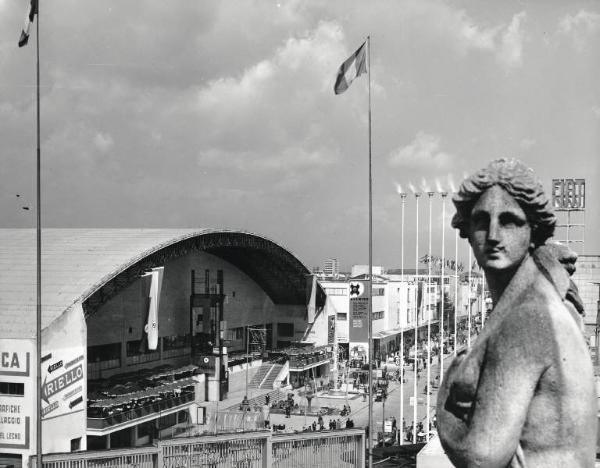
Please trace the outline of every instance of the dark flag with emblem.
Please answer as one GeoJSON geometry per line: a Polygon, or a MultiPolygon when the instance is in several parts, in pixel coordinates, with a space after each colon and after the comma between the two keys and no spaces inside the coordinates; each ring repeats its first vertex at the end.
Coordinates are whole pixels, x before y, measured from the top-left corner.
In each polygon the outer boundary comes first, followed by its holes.
{"type": "Polygon", "coordinates": [[[27,16],[26,15],[24,26],[21,32],[18,44],[19,48],[27,45],[30,33],[30,28],[34,21],[35,16],[38,12],[38,0],[31,0],[30,5],[27,16]]]}

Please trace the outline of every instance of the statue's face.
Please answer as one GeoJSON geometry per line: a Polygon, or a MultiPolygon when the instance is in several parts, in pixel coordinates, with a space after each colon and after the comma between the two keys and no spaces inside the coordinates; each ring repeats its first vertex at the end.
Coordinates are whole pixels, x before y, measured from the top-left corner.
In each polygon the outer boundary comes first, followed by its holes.
{"type": "Polygon", "coordinates": [[[527,254],[531,241],[531,227],[528,222],[525,213],[514,198],[498,185],[494,185],[483,193],[472,209],[469,228],[469,241],[479,265],[486,271],[502,271],[516,268],[527,254]]]}

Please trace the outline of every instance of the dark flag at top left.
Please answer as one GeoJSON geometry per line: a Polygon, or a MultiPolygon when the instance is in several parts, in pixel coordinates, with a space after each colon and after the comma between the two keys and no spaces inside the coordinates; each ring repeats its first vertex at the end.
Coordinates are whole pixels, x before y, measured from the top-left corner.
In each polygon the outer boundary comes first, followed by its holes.
{"type": "Polygon", "coordinates": [[[31,0],[30,5],[27,16],[26,15],[24,26],[21,32],[18,44],[19,48],[27,45],[29,37],[30,32],[30,28],[34,21],[35,16],[38,12],[38,0],[31,0]]]}

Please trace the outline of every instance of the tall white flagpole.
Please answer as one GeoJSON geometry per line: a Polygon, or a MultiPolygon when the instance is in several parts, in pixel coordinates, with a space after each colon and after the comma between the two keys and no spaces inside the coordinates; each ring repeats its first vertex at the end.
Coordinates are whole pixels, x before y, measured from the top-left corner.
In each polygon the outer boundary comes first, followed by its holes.
{"type": "Polygon", "coordinates": [[[484,325],[486,316],[486,304],[485,283],[485,275],[482,271],[482,303],[481,318],[481,322],[482,330],[484,325]]]}
{"type": "Polygon", "coordinates": [[[37,363],[36,406],[37,410],[36,425],[36,433],[37,468],[43,468],[42,454],[43,450],[42,437],[42,410],[41,399],[42,383],[41,372],[42,368],[41,364],[42,346],[42,326],[41,319],[42,315],[41,268],[41,155],[40,132],[40,76],[39,53],[39,25],[40,21],[39,6],[41,2],[37,2],[36,41],[36,88],[37,110],[37,155],[36,164],[37,214],[36,229],[37,257],[36,273],[37,277],[36,300],[36,357],[37,363]]]}
{"type": "Polygon", "coordinates": [[[472,301],[471,300],[471,278],[472,256],[472,252],[471,248],[468,243],[468,254],[469,252],[468,259],[469,263],[468,278],[468,334],[467,341],[469,350],[471,346],[471,314],[472,310],[471,305],[472,301]]]}
{"type": "Polygon", "coordinates": [[[445,228],[446,230],[445,221],[445,205],[447,194],[447,192],[441,192],[442,202],[442,254],[440,286],[441,298],[441,307],[440,336],[440,385],[443,379],[444,367],[444,353],[445,349],[444,342],[444,316],[445,312],[444,307],[444,299],[445,285],[444,281],[445,265],[445,228]]]}
{"type": "Polygon", "coordinates": [[[429,216],[428,231],[428,271],[426,291],[427,290],[426,295],[427,299],[425,303],[427,312],[427,368],[426,379],[427,377],[426,388],[427,392],[426,397],[426,441],[429,442],[430,418],[430,403],[431,361],[431,306],[432,308],[430,291],[432,280],[431,270],[432,260],[432,199],[435,193],[430,191],[428,194],[429,216]]]}
{"type": "Polygon", "coordinates": [[[458,338],[457,333],[457,326],[458,304],[458,284],[459,280],[458,273],[458,231],[459,230],[455,229],[455,244],[454,265],[455,281],[454,288],[455,286],[454,297],[454,340],[453,353],[455,357],[457,353],[458,338]]]}
{"type": "Polygon", "coordinates": [[[416,192],[415,194],[416,204],[416,225],[415,260],[415,321],[414,325],[415,329],[414,338],[414,371],[413,392],[414,398],[413,405],[413,444],[416,444],[417,424],[417,381],[418,361],[417,356],[418,346],[418,294],[419,252],[418,248],[419,234],[419,201],[420,193],[416,192]]]}
{"type": "Polygon", "coordinates": [[[368,105],[369,103],[368,118],[369,148],[368,152],[369,168],[369,181],[368,185],[369,191],[369,246],[368,299],[369,304],[368,315],[368,344],[369,376],[368,380],[369,388],[368,397],[369,395],[368,407],[369,429],[368,452],[368,468],[373,467],[372,461],[373,435],[377,435],[373,423],[373,387],[372,383],[373,363],[373,343],[372,320],[372,273],[373,269],[372,260],[372,153],[371,149],[372,145],[371,134],[372,121],[371,114],[371,57],[370,53],[371,47],[370,36],[367,36],[368,68],[368,105]]]}
{"type": "MultiPolygon", "coordinates": [[[[401,319],[400,323],[401,327],[400,365],[400,413],[399,426],[401,427],[399,441],[399,445],[403,445],[404,439],[404,337],[403,339],[405,324],[401,319]]],[[[404,275],[404,225],[405,207],[406,193],[401,193],[402,208],[401,215],[401,284],[403,288],[405,280],[404,275]]],[[[408,289],[406,286],[406,304],[408,301],[408,289]]]]}

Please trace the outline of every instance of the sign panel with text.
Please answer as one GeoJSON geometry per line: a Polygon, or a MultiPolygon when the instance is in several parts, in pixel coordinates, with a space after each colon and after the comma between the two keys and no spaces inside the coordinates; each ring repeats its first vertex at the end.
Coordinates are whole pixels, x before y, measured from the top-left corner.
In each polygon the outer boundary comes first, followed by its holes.
{"type": "Polygon", "coordinates": [[[585,179],[552,179],[552,203],[554,208],[560,210],[581,210],[585,209],[585,179]]]}
{"type": "Polygon", "coordinates": [[[349,304],[349,340],[352,342],[368,342],[368,324],[369,300],[367,296],[367,282],[359,281],[350,281],[349,304]]]}
{"type": "Polygon", "coordinates": [[[86,376],[83,350],[75,348],[65,348],[46,353],[42,359],[42,386],[41,390],[42,408],[42,419],[50,418],[63,415],[84,409],[83,393],[86,376]]]}
{"type": "Polygon", "coordinates": [[[33,384],[35,376],[35,349],[33,344],[30,340],[0,339],[0,379],[5,385],[0,398],[0,450],[25,449],[30,448],[31,435],[35,400],[32,396],[33,392],[33,384]]]}

